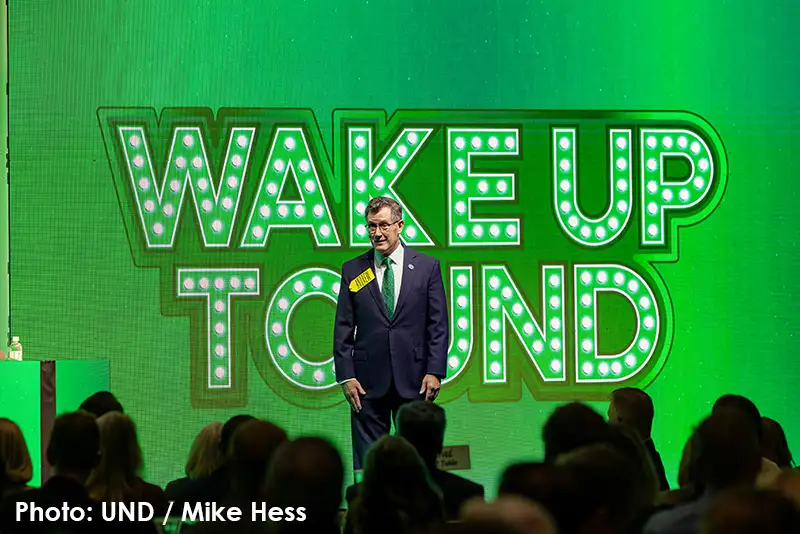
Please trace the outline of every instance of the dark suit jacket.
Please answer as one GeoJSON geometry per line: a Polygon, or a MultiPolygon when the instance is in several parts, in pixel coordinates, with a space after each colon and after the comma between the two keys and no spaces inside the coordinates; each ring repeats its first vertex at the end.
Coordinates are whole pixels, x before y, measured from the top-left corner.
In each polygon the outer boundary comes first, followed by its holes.
{"type": "MultiPolygon", "coordinates": [[[[438,486],[442,493],[447,521],[457,520],[460,509],[465,502],[474,497],[485,498],[485,491],[483,486],[452,473],[434,468],[429,470],[433,482],[438,486]]],[[[349,507],[357,496],[362,483],[355,485],[350,485],[346,490],[346,499],[349,507]]]]}
{"type": "Polygon", "coordinates": [[[333,350],[337,381],[356,377],[366,392],[366,398],[381,398],[387,393],[393,380],[399,394],[406,399],[418,398],[424,374],[431,374],[443,379],[446,375],[446,363],[449,340],[449,328],[447,304],[439,261],[406,246],[400,292],[396,305],[394,317],[390,321],[376,278],[358,291],[350,291],[350,282],[369,269],[374,276],[374,248],[343,265],[341,288],[339,293],[334,331],[334,345],[333,350]]]}
{"type": "Polygon", "coordinates": [[[670,489],[662,459],[656,449],[652,438],[647,438],[644,443],[655,469],[659,480],[660,491],[667,491],[670,489]]]}

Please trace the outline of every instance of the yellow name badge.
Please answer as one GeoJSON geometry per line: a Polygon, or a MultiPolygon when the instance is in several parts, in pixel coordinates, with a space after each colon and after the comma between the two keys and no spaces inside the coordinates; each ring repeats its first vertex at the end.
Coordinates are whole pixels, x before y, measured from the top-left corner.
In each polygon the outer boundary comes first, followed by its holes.
{"type": "Polygon", "coordinates": [[[373,280],[375,279],[374,271],[370,268],[360,274],[350,282],[349,287],[350,291],[355,293],[359,291],[373,280]]]}

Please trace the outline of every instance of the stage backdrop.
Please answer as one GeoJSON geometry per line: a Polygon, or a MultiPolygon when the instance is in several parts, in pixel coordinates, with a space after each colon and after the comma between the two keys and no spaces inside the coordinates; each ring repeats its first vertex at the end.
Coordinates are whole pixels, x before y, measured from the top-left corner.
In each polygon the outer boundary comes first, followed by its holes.
{"type": "Polygon", "coordinates": [[[541,426],[554,407],[567,400],[588,400],[604,412],[609,391],[624,384],[647,388],[657,406],[654,436],[673,482],[684,441],[718,395],[734,391],[752,397],[764,413],[784,423],[790,442],[800,439],[795,409],[800,368],[797,362],[797,145],[800,140],[793,22],[799,14],[795,3],[732,2],[723,10],[692,1],[651,8],[627,2],[462,2],[457,6],[417,1],[346,4],[326,2],[68,2],[10,1],[11,307],[13,333],[22,337],[26,358],[110,358],[112,388],[138,424],[149,478],[160,485],[180,475],[191,441],[204,424],[243,412],[270,419],[297,435],[322,434],[338,445],[350,465],[349,414],[334,379],[331,336],[337,294],[358,289],[339,284],[340,264],[367,250],[362,211],[371,196],[391,195],[405,206],[405,243],[440,259],[449,302],[451,344],[441,401],[448,413],[447,444],[471,446],[471,476],[494,492],[498,475],[509,461],[542,458],[541,426]]]}

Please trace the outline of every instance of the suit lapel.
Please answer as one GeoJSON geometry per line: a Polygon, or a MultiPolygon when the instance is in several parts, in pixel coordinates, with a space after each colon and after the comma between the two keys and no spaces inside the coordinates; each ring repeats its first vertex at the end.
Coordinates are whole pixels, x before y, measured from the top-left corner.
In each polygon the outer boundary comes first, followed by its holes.
{"type": "Polygon", "coordinates": [[[377,279],[378,274],[375,272],[374,259],[374,249],[371,249],[363,258],[364,269],[371,269],[376,278],[366,285],[369,292],[375,301],[377,306],[388,321],[388,313],[382,295],[380,294],[377,279]]]}
{"type": "Polygon", "coordinates": [[[416,279],[418,269],[412,268],[414,257],[418,254],[410,248],[406,246],[404,253],[404,265],[401,266],[403,275],[402,276],[401,286],[399,296],[395,307],[394,320],[398,317],[404,303],[408,300],[416,279]]]}

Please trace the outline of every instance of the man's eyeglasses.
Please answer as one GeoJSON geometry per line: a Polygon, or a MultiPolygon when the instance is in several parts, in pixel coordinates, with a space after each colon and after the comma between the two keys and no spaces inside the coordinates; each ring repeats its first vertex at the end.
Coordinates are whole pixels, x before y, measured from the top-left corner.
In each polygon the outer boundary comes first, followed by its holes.
{"type": "Polygon", "coordinates": [[[394,225],[402,221],[402,218],[397,220],[390,223],[383,223],[379,224],[373,223],[369,223],[365,225],[367,229],[370,234],[374,234],[379,227],[382,233],[386,232],[394,225]]]}

